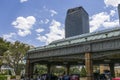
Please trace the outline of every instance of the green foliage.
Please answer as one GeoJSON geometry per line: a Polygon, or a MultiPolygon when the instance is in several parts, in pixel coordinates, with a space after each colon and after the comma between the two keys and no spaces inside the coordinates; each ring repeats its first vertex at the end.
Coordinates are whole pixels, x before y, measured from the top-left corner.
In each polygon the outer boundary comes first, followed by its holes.
{"type": "Polygon", "coordinates": [[[8,71],[8,74],[11,75],[12,75],[12,73],[9,69],[8,71]]]}
{"type": "Polygon", "coordinates": [[[34,74],[42,74],[47,73],[47,67],[44,65],[36,65],[34,70],[34,74]]]}
{"type": "Polygon", "coordinates": [[[21,64],[24,64],[22,62],[24,58],[27,51],[29,50],[30,46],[25,44],[18,41],[15,42],[10,44],[9,45],[8,51],[7,51],[4,53],[5,59],[7,62],[8,65],[9,63],[9,67],[10,66],[14,69],[16,74],[19,75],[22,68],[21,69],[21,64]],[[6,56],[7,56],[7,57],[6,58],[6,56]]]}
{"type": "Polygon", "coordinates": [[[0,59],[0,65],[2,65],[2,59],[0,59]]]}
{"type": "Polygon", "coordinates": [[[4,39],[0,37],[0,56],[3,56],[3,53],[8,50],[10,42],[5,41],[4,39]]]}
{"type": "Polygon", "coordinates": [[[87,72],[86,71],[85,67],[82,67],[80,73],[81,78],[82,77],[86,77],[87,72]]]}
{"type": "Polygon", "coordinates": [[[16,79],[16,76],[11,76],[10,79],[16,79]]]}
{"type": "Polygon", "coordinates": [[[2,56],[0,60],[0,67],[3,63],[3,59],[2,58],[4,54],[4,52],[6,52],[8,50],[10,42],[5,41],[4,39],[0,37],[0,56],[2,56]]]}
{"type": "Polygon", "coordinates": [[[79,67],[73,66],[75,67],[71,67],[70,70],[70,74],[80,74],[80,72],[79,67]]]}
{"type": "Polygon", "coordinates": [[[4,75],[0,75],[0,80],[7,80],[7,76],[4,75]]]}
{"type": "Polygon", "coordinates": [[[0,47],[0,55],[3,56],[3,54],[6,50],[7,51],[8,48],[3,44],[1,44],[0,47]]]}
{"type": "Polygon", "coordinates": [[[1,74],[5,75],[8,75],[8,70],[6,70],[1,74]]]}
{"type": "Polygon", "coordinates": [[[63,74],[65,70],[65,68],[61,66],[52,66],[51,72],[58,76],[63,74]]]}
{"type": "Polygon", "coordinates": [[[3,71],[2,69],[0,75],[13,75],[13,71],[12,73],[13,70],[9,69],[4,69],[3,71]]]}
{"type": "Polygon", "coordinates": [[[2,56],[2,59],[0,59],[0,67],[3,63],[8,65],[12,67],[15,71],[15,73],[19,75],[21,70],[25,65],[23,66],[24,65],[20,66],[22,64],[24,64],[22,62],[25,56],[27,51],[29,50],[30,46],[26,44],[22,43],[18,41],[14,42],[15,43],[8,42],[2,38],[0,36],[0,56],[2,56]]]}

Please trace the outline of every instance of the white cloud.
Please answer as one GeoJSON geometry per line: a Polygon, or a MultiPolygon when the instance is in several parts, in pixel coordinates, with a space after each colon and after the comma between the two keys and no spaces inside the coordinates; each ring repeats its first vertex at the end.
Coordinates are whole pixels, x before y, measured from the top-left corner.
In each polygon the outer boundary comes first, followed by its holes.
{"type": "Polygon", "coordinates": [[[115,10],[111,10],[110,13],[104,12],[99,13],[94,15],[91,17],[90,18],[90,32],[92,32],[101,28],[102,27],[106,29],[106,28],[110,28],[119,26],[119,20],[114,20],[110,18],[114,16],[115,16],[116,12],[115,10]]]}
{"type": "Polygon", "coordinates": [[[44,35],[45,36],[38,35],[37,39],[41,41],[46,43],[47,44],[52,42],[53,41],[64,38],[64,30],[61,26],[61,23],[55,20],[52,20],[52,21],[49,27],[50,31],[50,32],[44,35]]]}
{"type": "Polygon", "coordinates": [[[25,18],[23,17],[19,17],[15,20],[17,21],[13,21],[12,24],[17,30],[18,28],[18,35],[23,37],[29,35],[27,34],[31,34],[30,28],[31,29],[32,28],[36,21],[35,17],[31,16],[29,16],[25,18]]]}
{"type": "Polygon", "coordinates": [[[111,28],[109,27],[115,27],[119,26],[119,20],[113,20],[115,21],[104,22],[103,25],[105,28],[109,28],[107,27],[111,28]]]}
{"type": "Polygon", "coordinates": [[[106,5],[106,7],[110,6],[117,7],[120,2],[120,0],[104,0],[104,2],[106,5]]]}
{"type": "Polygon", "coordinates": [[[116,12],[115,10],[111,10],[110,13],[111,16],[114,16],[116,12]]]}
{"type": "Polygon", "coordinates": [[[44,31],[44,29],[39,28],[35,30],[36,32],[40,33],[44,31]]]}
{"type": "Polygon", "coordinates": [[[96,14],[91,17],[90,20],[90,32],[92,32],[96,30],[100,27],[101,27],[102,24],[107,21],[110,21],[110,15],[107,14],[109,13],[103,12],[96,14]]]}
{"type": "Polygon", "coordinates": [[[27,0],[20,0],[21,3],[29,1],[27,0]]]}
{"type": "Polygon", "coordinates": [[[50,10],[51,14],[51,16],[53,16],[57,14],[59,14],[54,10],[50,10]]]}
{"type": "Polygon", "coordinates": [[[43,42],[46,42],[47,38],[46,36],[42,36],[39,34],[37,34],[38,37],[36,39],[43,42]]]}
{"type": "Polygon", "coordinates": [[[61,23],[55,20],[52,20],[51,24],[49,28],[50,28],[50,32],[47,34],[46,35],[48,39],[47,42],[49,43],[55,40],[61,39],[64,38],[64,30],[65,29],[61,28],[61,23]]]}
{"type": "Polygon", "coordinates": [[[31,31],[29,30],[18,30],[18,35],[22,37],[24,37],[28,35],[29,34],[31,34],[31,31]]]}
{"type": "Polygon", "coordinates": [[[14,42],[15,41],[11,38],[15,37],[16,33],[8,33],[10,34],[5,34],[3,35],[3,39],[4,39],[8,41],[14,42]]]}

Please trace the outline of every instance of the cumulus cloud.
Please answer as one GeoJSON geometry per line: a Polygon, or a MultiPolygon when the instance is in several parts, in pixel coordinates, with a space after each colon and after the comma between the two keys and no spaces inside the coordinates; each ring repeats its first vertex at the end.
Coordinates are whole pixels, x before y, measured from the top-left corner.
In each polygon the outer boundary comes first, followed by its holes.
{"type": "Polygon", "coordinates": [[[47,38],[46,36],[43,36],[39,34],[37,34],[38,37],[36,39],[43,42],[46,42],[47,38]]]}
{"type": "Polygon", "coordinates": [[[20,0],[21,3],[29,1],[27,0],[20,0]]]}
{"type": "Polygon", "coordinates": [[[35,30],[36,32],[40,33],[44,31],[44,29],[40,28],[39,28],[35,30]]]}
{"type": "Polygon", "coordinates": [[[116,12],[115,10],[111,10],[110,13],[111,16],[114,16],[116,12]]]}
{"type": "Polygon", "coordinates": [[[96,30],[100,27],[101,27],[102,24],[106,21],[110,21],[110,17],[106,12],[103,12],[96,14],[91,17],[90,20],[90,32],[92,32],[96,30]]]}
{"type": "Polygon", "coordinates": [[[29,34],[31,34],[31,31],[29,30],[18,30],[18,35],[24,37],[28,35],[29,34]]]}
{"type": "Polygon", "coordinates": [[[61,23],[55,20],[52,20],[50,27],[49,26],[50,32],[47,34],[46,35],[48,39],[47,42],[49,43],[55,40],[61,39],[64,38],[64,29],[60,27],[61,25],[61,23]]]}
{"type": "Polygon", "coordinates": [[[119,26],[119,20],[113,20],[115,21],[104,22],[103,25],[106,29],[107,28],[110,27],[108,28],[113,27],[119,26]]]}
{"type": "Polygon", "coordinates": [[[120,5],[120,0],[104,0],[104,2],[106,5],[106,7],[110,6],[117,7],[118,5],[119,3],[120,5]]]}
{"type": "Polygon", "coordinates": [[[23,37],[28,35],[31,34],[31,31],[30,31],[33,26],[34,25],[36,21],[35,17],[31,16],[29,16],[25,18],[23,17],[19,17],[15,20],[17,21],[13,21],[12,24],[17,30],[18,28],[18,35],[23,37]]]}
{"type": "Polygon", "coordinates": [[[111,20],[111,16],[114,16],[115,15],[115,11],[113,10],[111,10],[110,13],[104,12],[99,13],[94,15],[91,17],[90,18],[90,32],[96,31],[96,30],[101,28],[102,27],[106,28],[104,29],[108,28],[117,27],[119,24],[119,20],[111,20]]]}
{"type": "Polygon", "coordinates": [[[51,16],[53,16],[57,14],[59,14],[54,10],[50,10],[51,14],[51,16]]]}
{"type": "Polygon", "coordinates": [[[8,33],[10,34],[5,34],[3,35],[3,39],[4,39],[8,41],[14,42],[15,41],[11,38],[15,37],[16,33],[8,33]]]}
{"type": "Polygon", "coordinates": [[[47,33],[43,36],[39,34],[38,35],[37,39],[41,41],[46,43],[47,44],[52,42],[52,41],[64,38],[64,29],[60,26],[62,26],[61,23],[55,20],[52,20],[51,25],[50,23],[49,30],[50,30],[49,33],[47,33]]]}

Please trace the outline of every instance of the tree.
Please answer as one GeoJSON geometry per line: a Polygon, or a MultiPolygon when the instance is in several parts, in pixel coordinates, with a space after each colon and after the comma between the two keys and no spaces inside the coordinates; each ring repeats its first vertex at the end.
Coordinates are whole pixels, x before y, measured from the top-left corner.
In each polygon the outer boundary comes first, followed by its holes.
{"type": "Polygon", "coordinates": [[[10,42],[8,42],[2,38],[0,36],[0,67],[3,63],[3,58],[4,52],[6,52],[8,50],[10,42]]]}
{"type": "Polygon", "coordinates": [[[11,66],[15,71],[15,73],[19,75],[20,73],[20,65],[22,62],[24,58],[27,51],[29,50],[30,46],[23,43],[21,43],[18,41],[15,42],[10,44],[9,46],[9,50],[5,52],[4,57],[5,55],[5,60],[7,61],[7,65],[8,63],[10,67],[11,66]]]}
{"type": "Polygon", "coordinates": [[[85,67],[84,66],[81,68],[80,75],[82,77],[86,77],[87,72],[86,71],[85,67]]]}
{"type": "Polygon", "coordinates": [[[47,67],[44,65],[42,65],[36,64],[34,70],[34,72],[32,73],[37,74],[41,74],[39,75],[47,73],[47,67]]]}
{"type": "Polygon", "coordinates": [[[70,68],[70,74],[80,74],[80,71],[78,66],[74,66],[70,68]]]}
{"type": "Polygon", "coordinates": [[[64,75],[63,74],[65,71],[65,67],[61,66],[52,66],[51,68],[51,72],[58,76],[60,75],[64,75]]]}
{"type": "Polygon", "coordinates": [[[8,50],[8,49],[10,42],[5,41],[4,39],[0,37],[0,56],[3,56],[3,53],[8,50]]]}

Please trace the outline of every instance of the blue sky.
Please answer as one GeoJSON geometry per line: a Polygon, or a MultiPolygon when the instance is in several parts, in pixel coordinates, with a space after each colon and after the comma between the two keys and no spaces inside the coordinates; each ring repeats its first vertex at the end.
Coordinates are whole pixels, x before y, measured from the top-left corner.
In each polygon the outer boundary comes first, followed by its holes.
{"type": "Polygon", "coordinates": [[[7,40],[13,42],[17,40],[34,46],[40,46],[48,44],[53,41],[56,40],[65,38],[64,37],[64,28],[66,13],[68,9],[76,7],[81,6],[87,11],[89,15],[90,27],[90,32],[99,31],[97,30],[102,30],[119,26],[118,13],[117,6],[120,2],[120,0],[0,0],[0,37],[2,37],[7,40]]]}

